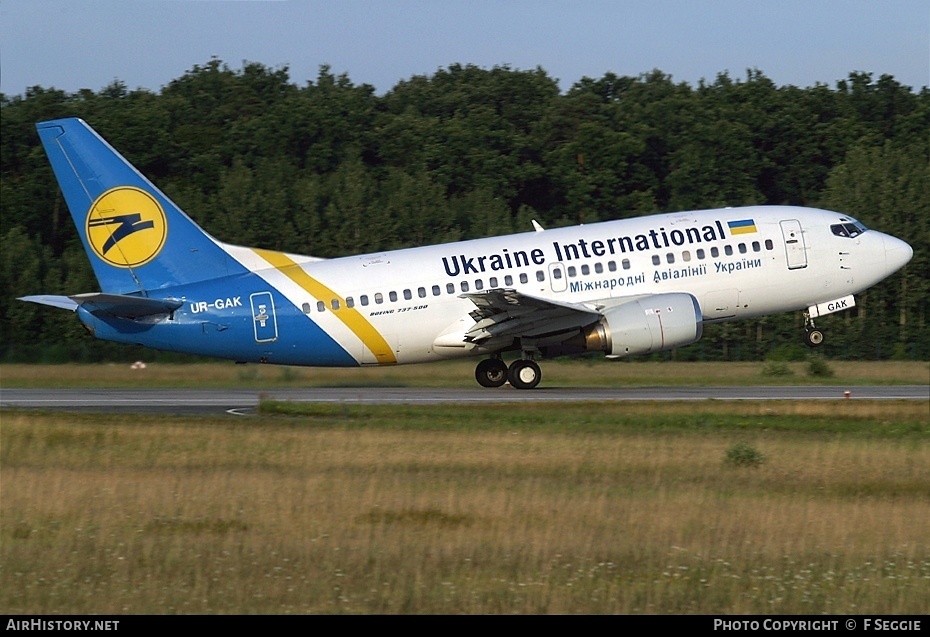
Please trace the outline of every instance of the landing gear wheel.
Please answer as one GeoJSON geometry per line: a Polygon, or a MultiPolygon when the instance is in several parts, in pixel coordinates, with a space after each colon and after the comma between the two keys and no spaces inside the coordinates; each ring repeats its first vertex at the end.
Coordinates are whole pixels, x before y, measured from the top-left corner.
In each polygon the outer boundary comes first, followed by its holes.
{"type": "Polygon", "coordinates": [[[498,358],[484,359],[476,366],[475,375],[477,381],[481,386],[490,388],[502,386],[508,380],[508,370],[506,364],[498,358]]]}
{"type": "Polygon", "coordinates": [[[812,328],[805,331],[805,342],[808,347],[815,348],[822,344],[824,340],[824,333],[820,329],[812,328]]]}
{"type": "Polygon", "coordinates": [[[541,371],[538,365],[533,360],[517,360],[512,363],[508,370],[508,378],[512,386],[519,389],[533,389],[538,385],[541,379],[541,371]]]}

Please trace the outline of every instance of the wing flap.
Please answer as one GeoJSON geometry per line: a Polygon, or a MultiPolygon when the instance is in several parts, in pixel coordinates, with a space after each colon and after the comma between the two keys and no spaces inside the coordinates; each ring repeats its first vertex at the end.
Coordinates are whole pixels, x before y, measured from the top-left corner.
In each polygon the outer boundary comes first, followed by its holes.
{"type": "Polygon", "coordinates": [[[481,344],[493,339],[524,337],[534,337],[581,328],[598,320],[601,315],[598,310],[584,305],[548,300],[518,292],[511,289],[494,289],[486,291],[464,294],[460,297],[470,299],[477,308],[469,314],[477,322],[465,332],[464,337],[467,342],[481,344]]]}

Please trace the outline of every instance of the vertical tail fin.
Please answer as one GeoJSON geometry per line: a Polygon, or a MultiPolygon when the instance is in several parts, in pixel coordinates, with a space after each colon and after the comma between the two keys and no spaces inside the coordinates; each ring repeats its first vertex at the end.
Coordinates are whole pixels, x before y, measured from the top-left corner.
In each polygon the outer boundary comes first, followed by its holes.
{"type": "Polygon", "coordinates": [[[37,123],[38,132],[100,285],[103,292],[119,294],[140,293],[147,296],[152,290],[224,276],[230,273],[229,268],[239,269],[219,243],[207,234],[133,166],[82,120],[73,118],[37,123]]]}

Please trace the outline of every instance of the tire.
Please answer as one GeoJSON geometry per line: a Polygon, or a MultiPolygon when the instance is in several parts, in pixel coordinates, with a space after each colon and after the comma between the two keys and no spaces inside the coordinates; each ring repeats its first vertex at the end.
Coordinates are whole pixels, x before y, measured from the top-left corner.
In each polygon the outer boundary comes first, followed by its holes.
{"type": "Polygon", "coordinates": [[[541,380],[541,371],[538,365],[532,360],[517,360],[512,363],[508,370],[508,378],[512,386],[518,389],[532,389],[536,387],[541,380]]]}
{"type": "Polygon", "coordinates": [[[815,328],[805,331],[805,342],[808,347],[814,348],[820,346],[824,340],[824,333],[820,330],[815,328]]]}
{"type": "Polygon", "coordinates": [[[499,359],[486,359],[479,362],[474,373],[477,381],[481,386],[491,388],[503,386],[508,379],[508,370],[506,365],[499,359]]]}

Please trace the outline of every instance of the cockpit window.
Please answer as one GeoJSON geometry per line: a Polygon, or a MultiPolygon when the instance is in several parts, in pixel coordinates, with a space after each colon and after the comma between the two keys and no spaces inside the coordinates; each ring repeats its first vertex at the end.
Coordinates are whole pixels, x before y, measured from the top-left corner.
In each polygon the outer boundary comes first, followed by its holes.
{"type": "Polygon", "coordinates": [[[834,235],[847,238],[853,238],[861,234],[867,230],[863,225],[857,222],[847,222],[845,223],[835,224],[831,226],[831,230],[834,235]]]}

